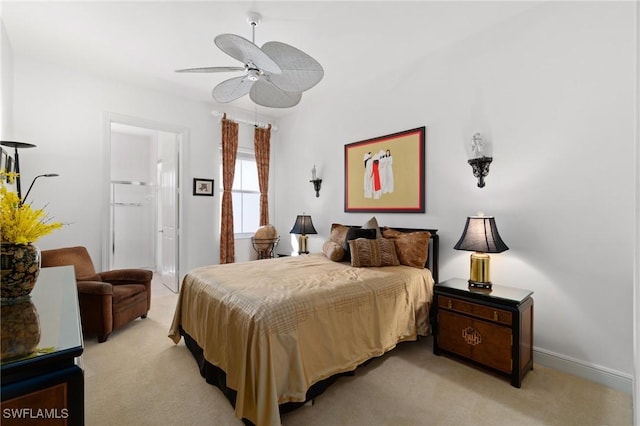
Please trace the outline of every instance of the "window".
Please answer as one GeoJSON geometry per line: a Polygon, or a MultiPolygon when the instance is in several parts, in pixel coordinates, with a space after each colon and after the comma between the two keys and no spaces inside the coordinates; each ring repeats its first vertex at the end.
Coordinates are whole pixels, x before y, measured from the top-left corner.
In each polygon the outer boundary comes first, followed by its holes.
{"type": "MultiPolygon", "coordinates": [[[[260,197],[257,168],[255,157],[253,151],[239,149],[236,160],[234,180],[232,191],[232,197],[234,221],[234,234],[237,236],[252,236],[259,227],[260,204],[260,197]]],[[[222,184],[222,177],[220,181],[222,184]]]]}

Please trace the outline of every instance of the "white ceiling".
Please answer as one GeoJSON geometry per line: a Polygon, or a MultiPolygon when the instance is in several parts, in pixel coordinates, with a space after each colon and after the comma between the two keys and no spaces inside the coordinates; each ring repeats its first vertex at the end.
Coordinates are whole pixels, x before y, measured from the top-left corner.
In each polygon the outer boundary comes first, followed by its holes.
{"type": "MultiPolygon", "coordinates": [[[[210,103],[215,110],[222,107],[211,98],[211,91],[216,84],[241,73],[207,74],[176,74],[174,69],[205,66],[242,66],[239,62],[220,51],[212,42],[219,33],[234,33],[251,40],[251,29],[245,20],[249,11],[259,12],[264,19],[256,29],[256,45],[275,40],[291,44],[317,59],[324,67],[325,77],[319,84],[304,94],[301,103],[310,102],[320,93],[338,95],[353,85],[373,85],[393,71],[410,67],[431,52],[522,12],[536,4],[528,1],[456,1],[366,2],[293,1],[285,2],[257,1],[250,2],[188,1],[97,2],[88,0],[71,2],[52,1],[42,2],[2,0],[0,11],[15,57],[27,56],[48,62],[64,64],[114,78],[210,103]]],[[[253,105],[247,96],[232,103],[233,107],[253,111],[253,105]]],[[[265,108],[260,112],[273,117],[281,117],[293,110],[265,108]]]]}

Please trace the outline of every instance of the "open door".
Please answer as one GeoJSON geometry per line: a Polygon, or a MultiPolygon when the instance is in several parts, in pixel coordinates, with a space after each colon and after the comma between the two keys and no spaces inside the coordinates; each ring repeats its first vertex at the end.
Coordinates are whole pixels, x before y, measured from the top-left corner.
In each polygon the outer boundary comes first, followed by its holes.
{"type": "Polygon", "coordinates": [[[178,210],[179,192],[177,175],[179,175],[179,158],[180,134],[160,132],[159,139],[158,184],[158,251],[160,259],[160,268],[162,283],[176,294],[179,290],[178,261],[178,246],[179,242],[178,223],[178,210]]]}
{"type": "Polygon", "coordinates": [[[160,281],[173,292],[179,292],[180,264],[180,165],[183,140],[188,137],[186,129],[115,114],[107,113],[105,117],[106,129],[104,152],[109,161],[105,176],[110,188],[107,199],[109,213],[105,222],[102,263],[104,270],[116,267],[136,267],[154,269],[154,281],[160,281]]]}

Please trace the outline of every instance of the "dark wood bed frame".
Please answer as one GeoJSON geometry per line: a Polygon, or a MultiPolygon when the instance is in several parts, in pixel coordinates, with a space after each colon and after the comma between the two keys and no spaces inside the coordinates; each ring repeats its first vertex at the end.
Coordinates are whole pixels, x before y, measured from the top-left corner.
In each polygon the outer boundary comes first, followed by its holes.
{"type": "MultiPolygon", "coordinates": [[[[223,370],[208,362],[204,357],[202,348],[180,326],[180,333],[183,337],[186,345],[194,357],[198,365],[201,376],[205,378],[206,382],[219,388],[235,409],[235,405],[237,392],[231,389],[226,386],[226,374],[223,370]]],[[[281,415],[294,410],[302,406],[320,395],[332,384],[339,378],[345,376],[353,376],[359,367],[366,365],[373,359],[369,359],[351,371],[337,374],[314,384],[309,388],[306,394],[306,398],[304,402],[291,402],[279,405],[279,410],[281,415]]],[[[393,227],[394,230],[407,233],[421,231],[427,231],[431,234],[429,242],[429,254],[425,267],[430,269],[435,283],[438,284],[438,276],[439,236],[436,229],[399,228],[393,227]]],[[[253,423],[246,419],[241,419],[245,425],[253,425],[253,423]]]]}

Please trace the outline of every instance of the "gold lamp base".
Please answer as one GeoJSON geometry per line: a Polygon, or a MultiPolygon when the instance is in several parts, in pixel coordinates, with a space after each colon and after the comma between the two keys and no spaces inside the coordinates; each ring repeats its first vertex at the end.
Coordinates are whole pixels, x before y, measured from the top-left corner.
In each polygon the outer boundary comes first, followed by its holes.
{"type": "Polygon", "coordinates": [[[492,288],[492,284],[490,280],[490,257],[488,254],[480,252],[474,252],[470,258],[470,278],[468,282],[470,288],[486,289],[490,290],[492,288]]]}
{"type": "Polygon", "coordinates": [[[308,236],[302,233],[299,237],[299,248],[298,253],[301,254],[308,254],[307,245],[308,236]]]}

